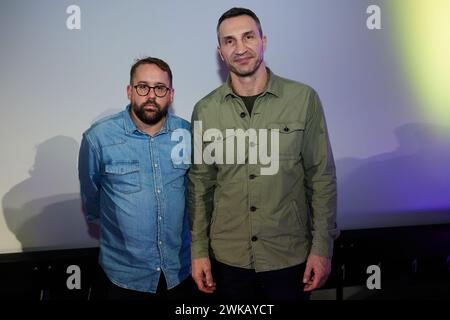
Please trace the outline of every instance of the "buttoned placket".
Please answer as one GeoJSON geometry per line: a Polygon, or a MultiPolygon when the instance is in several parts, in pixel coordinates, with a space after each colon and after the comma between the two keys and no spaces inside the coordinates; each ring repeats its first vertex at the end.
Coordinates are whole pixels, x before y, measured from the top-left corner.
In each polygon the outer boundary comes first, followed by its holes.
{"type": "MultiPolygon", "coordinates": [[[[258,239],[256,235],[257,231],[254,228],[254,221],[258,219],[258,208],[257,195],[258,191],[256,185],[259,169],[258,171],[259,165],[246,163],[247,173],[247,201],[248,209],[249,229],[250,227],[249,233],[251,240],[252,253],[255,260],[254,263],[257,259],[257,254],[255,247],[258,239]]],[[[250,128],[257,128],[258,117],[259,113],[256,113],[260,97],[257,97],[254,103],[251,116],[250,117],[246,107],[241,98],[236,97],[241,110],[240,116],[245,123],[243,130],[247,130],[250,128]]],[[[248,159],[251,148],[258,148],[259,141],[256,142],[250,141],[248,146],[246,158],[248,159]]],[[[259,134],[257,131],[257,139],[259,138],[259,134]]]]}
{"type": "Polygon", "coordinates": [[[158,272],[162,271],[164,265],[163,244],[163,208],[162,203],[164,202],[163,185],[159,153],[158,140],[158,136],[164,132],[160,131],[159,133],[154,136],[149,138],[150,140],[150,147],[152,166],[153,180],[155,196],[157,204],[156,220],[157,232],[156,239],[159,253],[160,257],[161,265],[156,268],[158,272]]]}
{"type": "MultiPolygon", "coordinates": [[[[260,220],[260,205],[258,201],[258,196],[259,191],[257,187],[258,183],[259,169],[260,165],[256,164],[247,164],[247,178],[248,193],[249,205],[248,203],[249,211],[249,218],[252,253],[253,257],[253,266],[257,263],[258,259],[258,250],[256,250],[259,244],[257,235],[259,230],[254,227],[260,224],[254,222],[260,220]]],[[[261,96],[258,96],[255,100],[254,105],[252,109],[252,115],[250,121],[250,128],[260,128],[257,124],[259,121],[261,110],[258,109],[261,96]]],[[[260,136],[258,131],[257,133],[258,140],[254,145],[250,144],[248,148],[257,148],[258,160],[259,161],[260,136]]]]}

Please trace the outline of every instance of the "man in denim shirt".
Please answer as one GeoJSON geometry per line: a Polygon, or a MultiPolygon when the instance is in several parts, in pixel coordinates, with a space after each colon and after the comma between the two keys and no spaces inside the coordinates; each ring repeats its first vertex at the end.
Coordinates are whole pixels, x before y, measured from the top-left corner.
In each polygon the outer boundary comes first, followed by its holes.
{"type": "Polygon", "coordinates": [[[179,298],[181,294],[187,294],[192,282],[190,276],[190,239],[185,204],[186,173],[189,168],[189,155],[173,152],[181,145],[190,143],[190,123],[168,112],[174,93],[170,67],[160,59],[149,57],[137,61],[132,67],[130,73],[130,83],[127,87],[127,93],[130,103],[124,111],[96,122],[83,135],[79,159],[79,175],[83,208],[88,222],[100,224],[100,253],[99,262],[110,281],[108,297],[113,299],[170,298],[179,298]]]}

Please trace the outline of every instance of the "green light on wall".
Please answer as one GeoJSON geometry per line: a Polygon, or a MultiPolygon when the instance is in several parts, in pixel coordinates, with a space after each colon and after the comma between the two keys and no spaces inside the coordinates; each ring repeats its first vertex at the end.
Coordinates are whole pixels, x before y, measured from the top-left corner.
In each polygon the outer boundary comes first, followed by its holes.
{"type": "Polygon", "coordinates": [[[396,0],[390,2],[394,13],[392,17],[397,29],[396,40],[401,50],[401,58],[404,62],[404,66],[411,83],[413,91],[417,93],[424,117],[430,121],[444,125],[450,126],[450,0],[412,0],[408,1],[396,0]]]}

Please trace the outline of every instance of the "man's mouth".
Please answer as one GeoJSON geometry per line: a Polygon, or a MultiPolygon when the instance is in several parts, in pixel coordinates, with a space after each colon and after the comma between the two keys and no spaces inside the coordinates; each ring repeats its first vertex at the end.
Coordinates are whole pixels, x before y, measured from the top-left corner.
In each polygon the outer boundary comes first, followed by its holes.
{"type": "Polygon", "coordinates": [[[157,105],[153,104],[146,104],[143,109],[144,109],[144,111],[154,112],[159,111],[159,109],[157,105]]]}
{"type": "Polygon", "coordinates": [[[237,58],[234,60],[236,63],[243,64],[248,63],[251,59],[253,57],[247,56],[245,57],[241,57],[237,58]]]}

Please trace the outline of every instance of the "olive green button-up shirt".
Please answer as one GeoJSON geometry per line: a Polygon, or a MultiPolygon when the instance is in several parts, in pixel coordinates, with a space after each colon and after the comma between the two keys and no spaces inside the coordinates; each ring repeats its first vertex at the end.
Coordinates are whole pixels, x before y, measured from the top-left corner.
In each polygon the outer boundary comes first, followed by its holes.
{"type": "Polygon", "coordinates": [[[333,243],[339,234],[336,224],[336,178],[334,161],[329,141],[323,109],[317,93],[309,86],[276,76],[268,68],[269,78],[267,88],[256,100],[250,117],[241,98],[232,91],[229,78],[226,83],[209,94],[196,104],[192,116],[194,153],[203,155],[202,159],[196,158],[188,174],[188,204],[192,239],[191,250],[192,258],[212,257],[221,262],[232,266],[255,269],[257,272],[275,270],[299,264],[305,261],[309,253],[321,256],[332,257],[333,243]],[[276,153],[275,142],[278,147],[277,158],[272,160],[272,166],[277,169],[276,173],[264,174],[262,168],[268,168],[269,164],[260,159],[252,162],[252,148],[264,150],[265,143],[268,155],[276,153]],[[257,141],[249,136],[245,140],[244,159],[239,159],[236,133],[240,128],[243,133],[255,128],[257,141]],[[272,140],[270,133],[274,129],[278,134],[278,139],[272,140]],[[209,152],[215,142],[215,152],[209,152]],[[228,148],[231,142],[236,142],[234,147],[228,148]],[[208,160],[204,154],[211,155],[208,160]]]}

